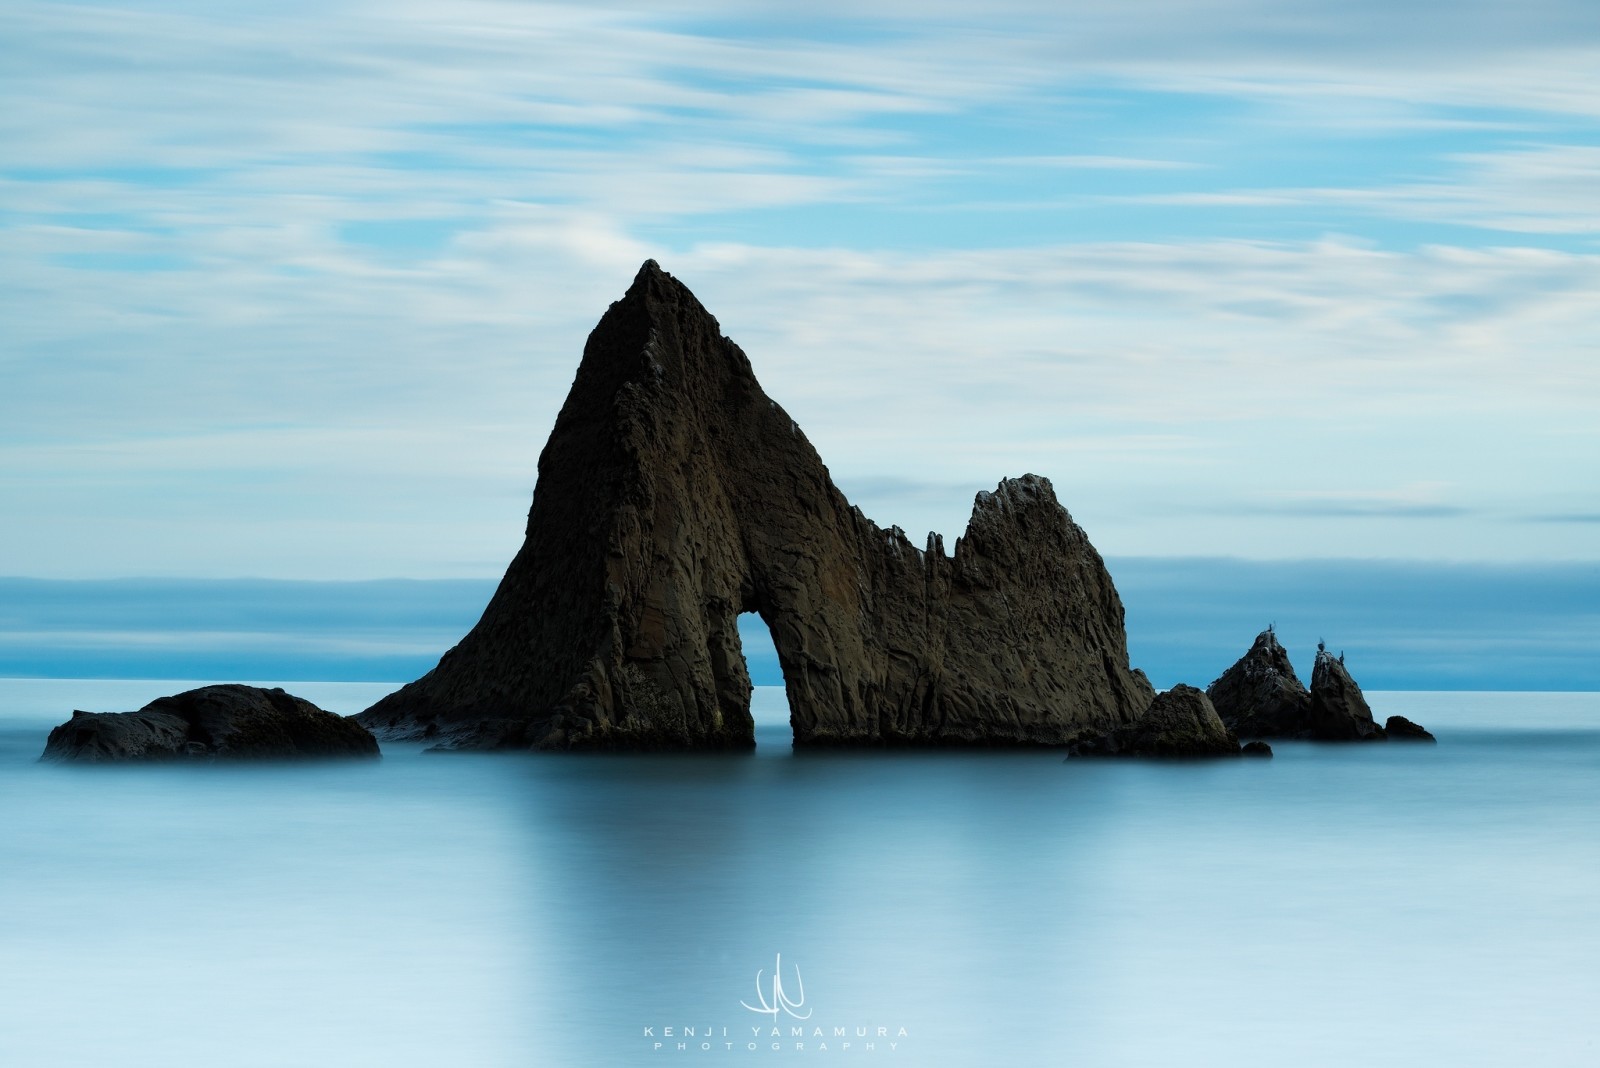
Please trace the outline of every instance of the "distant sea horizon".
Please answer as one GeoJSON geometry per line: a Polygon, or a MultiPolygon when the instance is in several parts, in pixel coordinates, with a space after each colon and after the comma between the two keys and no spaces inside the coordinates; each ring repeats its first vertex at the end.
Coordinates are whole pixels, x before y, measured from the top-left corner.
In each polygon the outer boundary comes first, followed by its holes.
{"type": "MultiPolygon", "coordinates": [[[[1231,558],[1111,558],[1107,563],[1125,606],[1130,660],[1163,689],[1180,682],[1204,687],[1244,653],[1257,633],[1273,625],[1301,673],[1307,676],[1317,641],[1345,654],[1356,681],[1366,689],[1532,692],[1600,691],[1600,562],[1462,563],[1355,560],[1246,561],[1231,558]]],[[[293,678],[400,683],[421,676],[475,624],[498,578],[315,580],[156,578],[130,579],[0,578],[0,678],[189,678],[232,681],[250,678],[293,678]]],[[[748,614],[739,621],[746,662],[756,685],[780,685],[782,678],[769,636],[757,617],[748,614]]]]}

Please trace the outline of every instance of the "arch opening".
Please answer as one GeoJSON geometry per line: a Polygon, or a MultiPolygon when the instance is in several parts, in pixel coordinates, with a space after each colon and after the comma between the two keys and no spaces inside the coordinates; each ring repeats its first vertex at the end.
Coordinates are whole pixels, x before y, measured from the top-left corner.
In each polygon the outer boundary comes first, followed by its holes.
{"type": "Polygon", "coordinates": [[[768,625],[756,611],[742,612],[737,618],[737,630],[742,654],[753,689],[750,706],[759,743],[762,734],[772,740],[780,727],[792,733],[784,677],[774,641],[768,625]]]}

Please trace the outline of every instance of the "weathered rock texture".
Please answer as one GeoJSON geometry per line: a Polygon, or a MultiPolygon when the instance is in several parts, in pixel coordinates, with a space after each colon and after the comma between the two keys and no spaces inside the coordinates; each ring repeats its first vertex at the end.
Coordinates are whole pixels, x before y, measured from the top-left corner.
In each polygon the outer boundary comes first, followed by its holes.
{"type": "Polygon", "coordinates": [[[1287,653],[1271,627],[1259,634],[1246,654],[1210,685],[1206,692],[1223,722],[1239,736],[1248,738],[1309,736],[1311,695],[1295,674],[1287,653]]]}
{"type": "Polygon", "coordinates": [[[71,720],[51,730],[42,759],[49,761],[106,762],[131,761],[287,759],[338,757],[378,757],[379,749],[373,734],[351,719],[335,715],[280,689],[264,689],[242,685],[213,685],[158,699],[135,712],[113,713],[74,712],[71,720]]]}
{"type": "Polygon", "coordinates": [[[1128,665],[1121,603],[1099,556],[1043,478],[1025,476],[978,495],[969,527],[949,557],[935,534],[920,551],[896,528],[885,532],[848,504],[798,425],[759,387],[747,358],[684,286],[649,262],[591,333],[575,380],[542,456],[524,543],[477,626],[430,673],[370,708],[359,719],[382,736],[437,738],[444,747],[699,748],[752,746],[751,687],[734,623],[741,612],[758,612],[771,632],[785,680],[796,745],[1063,744],[1134,720],[1154,696],[1148,682],[1128,665]]]}
{"type": "Polygon", "coordinates": [[[1317,740],[1341,741],[1385,740],[1385,730],[1375,722],[1362,692],[1345,668],[1343,659],[1319,648],[1314,665],[1311,686],[1310,737],[1317,740]]]}
{"type": "Polygon", "coordinates": [[[1224,725],[1212,703],[1203,692],[1194,687],[1181,684],[1156,696],[1147,711],[1136,721],[1099,737],[1075,744],[1070,751],[1072,756],[1146,756],[1175,757],[1240,755],[1241,748],[1236,736],[1224,725]]]}

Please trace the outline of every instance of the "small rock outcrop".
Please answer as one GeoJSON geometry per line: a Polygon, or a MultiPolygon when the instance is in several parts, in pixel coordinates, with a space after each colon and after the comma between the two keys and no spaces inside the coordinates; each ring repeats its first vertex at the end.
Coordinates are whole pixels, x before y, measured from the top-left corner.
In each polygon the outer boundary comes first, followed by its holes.
{"type": "Polygon", "coordinates": [[[1242,752],[1237,738],[1223,723],[1212,703],[1203,692],[1194,687],[1180,684],[1156,696],[1147,711],[1133,723],[1075,745],[1070,750],[1070,756],[1147,756],[1164,757],[1237,756],[1242,752]]]}
{"type": "Polygon", "coordinates": [[[380,750],[373,734],[351,719],[333,714],[285,691],[232,684],[204,687],[153,701],[137,711],[117,713],[73,712],[73,718],[50,731],[42,761],[105,762],[208,760],[273,760],[340,757],[377,758],[380,750]]]}
{"type": "Polygon", "coordinates": [[[1310,737],[1316,740],[1331,741],[1380,741],[1386,738],[1384,729],[1376,723],[1362,692],[1345,667],[1342,655],[1337,657],[1319,646],[1312,673],[1310,719],[1310,737]]]}
{"type": "Polygon", "coordinates": [[[1245,655],[1209,685],[1206,692],[1224,723],[1241,737],[1301,737],[1310,735],[1310,694],[1295,673],[1286,650],[1278,640],[1273,628],[1269,628],[1258,635],[1245,655]]]}
{"type": "Polygon", "coordinates": [[[1436,742],[1435,736],[1423,727],[1403,716],[1395,715],[1387,718],[1384,727],[1385,735],[1392,741],[1403,741],[1436,742]]]}
{"type": "Polygon", "coordinates": [[[1251,757],[1264,757],[1269,758],[1273,756],[1272,749],[1267,742],[1260,740],[1253,740],[1242,744],[1240,752],[1242,756],[1251,757]]]}
{"type": "MultiPolygon", "coordinates": [[[[1342,654],[1335,657],[1319,642],[1310,690],[1301,683],[1272,627],[1258,634],[1249,651],[1210,685],[1206,691],[1223,722],[1240,737],[1351,741],[1384,740],[1389,728],[1378,726],[1361,690],[1347,671],[1342,654]]],[[[1399,724],[1403,737],[1432,741],[1434,736],[1403,717],[1391,717],[1389,724],[1399,724]]]]}
{"type": "Polygon", "coordinates": [[[478,624],[428,674],[379,702],[358,718],[382,737],[434,739],[443,748],[703,749],[753,746],[749,675],[738,644],[737,616],[757,612],[770,630],[785,681],[796,746],[961,745],[1061,745],[1132,722],[1149,706],[1154,690],[1128,663],[1122,604],[1098,553],[1058,501],[1048,480],[1028,474],[978,495],[968,528],[949,556],[937,534],[920,550],[897,528],[882,530],[845,499],[798,425],[760,388],[747,358],[687,288],[649,260],[595,328],[541,459],[525,540],[478,624]]]}

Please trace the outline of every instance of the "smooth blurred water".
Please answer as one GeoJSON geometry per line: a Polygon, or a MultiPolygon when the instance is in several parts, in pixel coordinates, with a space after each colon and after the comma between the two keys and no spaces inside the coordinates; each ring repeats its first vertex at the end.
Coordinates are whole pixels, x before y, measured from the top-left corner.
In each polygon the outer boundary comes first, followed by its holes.
{"type": "MultiPolygon", "coordinates": [[[[1180,763],[1066,761],[1052,753],[791,753],[779,691],[760,691],[757,753],[701,756],[433,755],[391,744],[379,764],[236,767],[67,768],[35,763],[48,729],[75,708],[125,710],[189,683],[0,680],[0,1066],[488,1066],[866,1062],[911,1065],[1585,1065],[1600,1062],[1594,1007],[1600,1000],[1600,694],[1369,694],[1380,715],[1402,713],[1435,729],[1439,746],[1277,744],[1275,760],[1180,763]],[[803,1021],[749,1012],[781,952],[789,997],[803,976],[803,1021]]],[[[289,683],[286,688],[342,713],[362,709],[384,685],[289,683]]]]}

